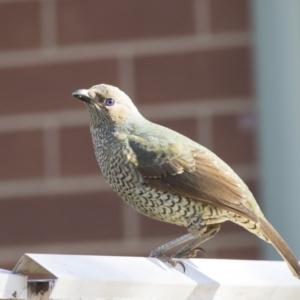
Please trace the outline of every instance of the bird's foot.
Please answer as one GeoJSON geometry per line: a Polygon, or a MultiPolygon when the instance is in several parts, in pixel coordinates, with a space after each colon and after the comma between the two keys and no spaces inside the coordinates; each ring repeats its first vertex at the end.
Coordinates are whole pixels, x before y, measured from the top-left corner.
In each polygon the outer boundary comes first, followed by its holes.
{"type": "Polygon", "coordinates": [[[194,258],[198,256],[198,253],[202,253],[205,256],[207,256],[206,252],[203,248],[199,247],[197,247],[192,249],[188,249],[185,251],[179,251],[170,257],[175,258],[185,258],[189,259],[190,258],[194,258]]]}
{"type": "Polygon", "coordinates": [[[182,266],[184,274],[186,270],[184,263],[182,261],[172,258],[174,257],[169,257],[163,254],[159,254],[161,255],[152,256],[150,255],[151,257],[155,257],[159,259],[161,261],[165,263],[167,263],[173,267],[176,267],[179,263],[182,266]]]}

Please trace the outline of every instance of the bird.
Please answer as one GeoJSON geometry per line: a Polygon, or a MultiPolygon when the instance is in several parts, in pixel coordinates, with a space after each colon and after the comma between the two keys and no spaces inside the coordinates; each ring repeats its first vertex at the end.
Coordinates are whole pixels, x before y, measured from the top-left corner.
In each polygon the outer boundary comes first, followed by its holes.
{"type": "Polygon", "coordinates": [[[210,150],[185,136],[179,133],[148,120],[141,114],[128,95],[117,87],[106,84],[97,84],[88,89],[78,89],[72,95],[85,103],[90,121],[90,131],[96,158],[105,179],[115,192],[137,211],[151,218],[188,228],[186,234],[151,251],[150,257],[155,257],[174,266],[183,258],[196,257],[202,243],[215,236],[220,229],[223,222],[228,221],[236,223],[265,241],[272,244],[286,262],[293,275],[300,279],[300,265],[294,254],[286,243],[265,217],[250,190],[240,177],[220,158],[210,150]],[[166,255],[167,251],[184,244],[180,249],[170,256],[166,255]]]}

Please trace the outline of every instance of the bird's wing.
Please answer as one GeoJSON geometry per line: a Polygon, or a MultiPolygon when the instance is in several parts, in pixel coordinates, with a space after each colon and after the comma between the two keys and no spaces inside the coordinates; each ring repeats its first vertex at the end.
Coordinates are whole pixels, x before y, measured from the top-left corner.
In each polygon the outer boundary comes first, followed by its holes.
{"type": "Polygon", "coordinates": [[[146,184],[163,191],[169,191],[178,195],[196,200],[231,211],[247,217],[254,221],[258,220],[255,214],[247,204],[248,200],[245,194],[247,187],[227,165],[208,150],[204,148],[192,148],[187,145],[176,143],[167,143],[157,144],[151,143],[145,139],[132,135],[129,139],[129,144],[136,156],[137,162],[137,168],[144,179],[146,184]]]}

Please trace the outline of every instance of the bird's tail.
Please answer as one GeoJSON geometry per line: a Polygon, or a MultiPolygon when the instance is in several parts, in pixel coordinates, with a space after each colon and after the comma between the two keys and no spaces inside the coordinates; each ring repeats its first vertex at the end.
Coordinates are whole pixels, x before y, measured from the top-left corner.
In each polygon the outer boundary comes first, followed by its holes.
{"type": "Polygon", "coordinates": [[[281,237],[278,233],[268,221],[264,218],[259,218],[259,220],[260,228],[263,234],[268,240],[276,249],[286,262],[294,276],[300,279],[300,265],[292,251],[286,243],[281,237]]]}

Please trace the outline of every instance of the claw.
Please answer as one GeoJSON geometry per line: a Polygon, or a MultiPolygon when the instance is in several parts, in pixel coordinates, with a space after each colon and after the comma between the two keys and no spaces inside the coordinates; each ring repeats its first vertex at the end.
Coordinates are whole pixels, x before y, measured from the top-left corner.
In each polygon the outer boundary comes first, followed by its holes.
{"type": "Polygon", "coordinates": [[[206,251],[202,248],[200,247],[198,247],[193,249],[187,254],[187,258],[193,258],[197,257],[198,252],[201,252],[206,257],[207,255],[206,251]]]}
{"type": "Polygon", "coordinates": [[[175,266],[178,264],[180,264],[181,265],[183,269],[183,273],[185,273],[186,269],[184,263],[181,261],[177,260],[175,266]]]}
{"type": "Polygon", "coordinates": [[[166,255],[161,254],[159,255],[153,256],[151,257],[155,257],[162,261],[162,262],[167,263],[173,267],[176,267],[177,264],[180,264],[182,266],[184,274],[186,270],[184,263],[179,260],[174,259],[171,257],[166,256],[166,255]]]}
{"type": "Polygon", "coordinates": [[[193,249],[189,249],[184,251],[180,251],[172,255],[171,258],[193,258],[197,257],[198,252],[202,252],[206,257],[206,253],[204,249],[200,247],[197,247],[193,249]]]}
{"type": "Polygon", "coordinates": [[[176,267],[179,263],[181,265],[183,269],[183,273],[185,273],[186,269],[184,264],[183,262],[179,260],[175,260],[169,257],[167,257],[167,260],[165,262],[169,263],[172,267],[176,267]]]}

